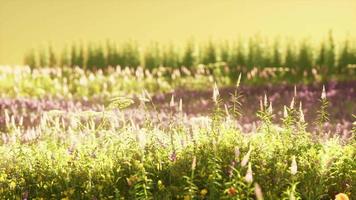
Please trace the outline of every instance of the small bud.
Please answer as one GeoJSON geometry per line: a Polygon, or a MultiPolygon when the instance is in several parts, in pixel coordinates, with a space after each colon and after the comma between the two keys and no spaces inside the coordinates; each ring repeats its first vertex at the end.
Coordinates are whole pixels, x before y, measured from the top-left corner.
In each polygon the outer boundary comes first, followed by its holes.
{"type": "Polygon", "coordinates": [[[4,110],[5,120],[6,126],[9,126],[10,120],[10,116],[7,109],[4,110]]]}
{"type": "Polygon", "coordinates": [[[200,192],[201,196],[204,196],[202,197],[206,196],[207,192],[208,194],[208,190],[204,188],[204,190],[203,188],[200,192]]]}
{"type": "Polygon", "coordinates": [[[294,97],[293,97],[290,105],[290,109],[294,109],[294,103],[295,105],[294,97]]]}
{"type": "Polygon", "coordinates": [[[287,108],[284,104],[284,108],[283,117],[286,118],[288,117],[288,113],[287,108]]]}
{"type": "Polygon", "coordinates": [[[268,111],[271,115],[273,112],[272,103],[271,101],[268,109],[268,111]]]}
{"type": "Polygon", "coordinates": [[[182,99],[180,97],[179,106],[179,111],[182,112],[183,112],[182,103],[182,99]]]}
{"type": "Polygon", "coordinates": [[[172,94],[170,103],[170,107],[174,107],[175,104],[174,99],[174,94],[172,94]]]}
{"type": "Polygon", "coordinates": [[[321,99],[326,99],[326,94],[325,87],[323,84],[322,94],[321,95],[321,99]]]}
{"type": "Polygon", "coordinates": [[[241,72],[238,77],[237,83],[236,85],[237,89],[240,85],[241,77],[241,72]]]}
{"type": "Polygon", "coordinates": [[[264,107],[267,107],[268,105],[268,101],[266,93],[265,92],[264,99],[264,107]]]}
{"type": "Polygon", "coordinates": [[[300,122],[305,122],[304,114],[303,111],[302,106],[302,102],[300,102],[299,110],[300,114],[300,122]]]}

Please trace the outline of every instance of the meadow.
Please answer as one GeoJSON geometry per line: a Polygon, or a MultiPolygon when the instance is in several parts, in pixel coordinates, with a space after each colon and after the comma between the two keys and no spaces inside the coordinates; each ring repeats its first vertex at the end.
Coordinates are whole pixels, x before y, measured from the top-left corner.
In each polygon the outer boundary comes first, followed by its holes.
{"type": "MultiPolygon", "coordinates": [[[[326,84],[327,91],[322,90],[322,84],[306,87],[302,85],[279,87],[273,86],[259,88],[259,76],[242,76],[242,83],[247,85],[233,84],[231,78],[206,72],[193,73],[188,70],[182,75],[178,70],[169,77],[164,75],[164,68],[151,72],[142,68],[108,68],[106,72],[101,70],[93,71],[84,70],[78,67],[50,68],[10,67],[2,66],[1,71],[1,135],[0,196],[4,199],[334,199],[335,195],[347,195],[353,200],[355,192],[355,124],[352,116],[355,112],[354,81],[336,86],[326,84]],[[329,125],[334,124],[342,107],[331,112],[329,104],[338,105],[340,100],[331,100],[336,97],[345,100],[349,99],[349,109],[345,112],[349,123],[338,132],[329,125]],[[274,94],[288,90],[290,99],[279,102],[276,96],[267,96],[264,92],[274,94]],[[189,99],[196,100],[198,96],[209,105],[200,113],[201,104],[194,105],[189,99]],[[258,106],[255,112],[249,105],[253,99],[258,106]],[[314,103],[305,109],[302,105],[306,105],[315,97],[314,103]],[[216,84],[223,86],[220,92],[216,84]],[[244,121],[245,114],[250,120],[244,121]],[[193,108],[197,113],[188,110],[193,108]],[[309,107],[317,108],[311,111],[309,107]]],[[[343,116],[338,121],[345,121],[343,116]]]]}
{"type": "Polygon", "coordinates": [[[104,46],[72,46],[70,51],[65,50],[59,57],[50,46],[47,50],[31,51],[25,57],[25,66],[0,66],[0,199],[222,199],[311,199],[356,199],[356,183],[356,48],[352,41],[347,40],[343,43],[336,43],[331,34],[317,47],[313,47],[306,40],[297,45],[290,41],[284,45],[259,38],[250,38],[245,46],[243,41],[199,44],[189,41],[183,49],[154,43],[142,51],[133,41],[118,47],[109,42],[104,46]]]}

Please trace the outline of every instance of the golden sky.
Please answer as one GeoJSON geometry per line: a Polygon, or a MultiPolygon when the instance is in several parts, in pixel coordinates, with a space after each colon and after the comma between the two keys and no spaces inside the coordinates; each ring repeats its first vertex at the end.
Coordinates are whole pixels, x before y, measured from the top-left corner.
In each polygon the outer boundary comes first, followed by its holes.
{"type": "Polygon", "coordinates": [[[84,41],[104,42],[107,38],[117,42],[126,41],[132,39],[144,44],[150,41],[169,42],[184,42],[192,37],[196,40],[223,39],[235,39],[239,36],[245,37],[257,34],[269,37],[284,36],[292,37],[297,39],[307,37],[317,40],[324,37],[331,28],[336,38],[354,37],[356,32],[356,0],[57,0],[0,0],[0,64],[21,64],[24,53],[32,48],[44,47],[50,43],[56,48],[60,49],[73,42],[84,41]]]}

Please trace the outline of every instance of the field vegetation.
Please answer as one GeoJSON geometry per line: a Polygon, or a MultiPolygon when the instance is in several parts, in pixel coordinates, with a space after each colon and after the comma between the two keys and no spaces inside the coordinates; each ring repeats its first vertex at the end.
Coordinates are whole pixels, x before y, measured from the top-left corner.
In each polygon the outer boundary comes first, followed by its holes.
{"type": "Polygon", "coordinates": [[[315,80],[315,74],[319,74],[321,80],[326,80],[332,77],[346,78],[350,72],[355,74],[356,54],[356,48],[355,41],[348,39],[342,42],[336,42],[330,32],[327,38],[319,44],[313,44],[309,41],[305,40],[298,42],[291,40],[284,41],[279,39],[269,40],[260,36],[252,37],[248,39],[235,41],[209,41],[205,43],[194,42],[194,40],[189,41],[182,47],[171,45],[164,45],[154,42],[144,47],[140,46],[135,42],[127,42],[120,45],[107,41],[105,45],[93,44],[84,45],[82,44],[73,44],[68,48],[64,49],[60,55],[56,55],[54,49],[50,46],[44,49],[32,50],[25,56],[24,63],[32,68],[45,67],[66,66],[73,67],[78,66],[84,69],[93,70],[101,69],[105,70],[110,66],[114,67],[118,66],[125,67],[129,67],[135,69],[140,66],[150,71],[153,71],[161,67],[165,68],[168,74],[177,69],[185,68],[193,73],[199,70],[201,63],[211,73],[218,71],[236,80],[238,73],[258,72],[268,69],[278,75],[273,79],[286,80],[293,82],[300,82],[300,80],[315,80]]]}
{"type": "Polygon", "coordinates": [[[311,134],[305,130],[306,124],[302,108],[298,108],[293,99],[290,105],[284,107],[283,125],[276,125],[271,122],[275,111],[267,97],[262,101],[257,115],[262,122],[250,133],[243,132],[233,120],[244,114],[239,111],[241,106],[237,96],[224,106],[218,89],[214,88],[212,100],[214,107],[210,117],[204,117],[187,119],[182,112],[183,104],[172,97],[170,104],[171,109],[165,122],[155,122],[145,112],[152,99],[148,94],[141,95],[138,104],[142,113],[143,121],[136,121],[123,115],[123,110],[135,101],[129,98],[116,98],[100,112],[90,111],[77,112],[53,111],[46,112],[41,116],[39,125],[26,129],[5,111],[5,131],[2,135],[2,162],[0,174],[1,196],[5,198],[39,198],[99,199],[103,198],[114,199],[169,199],[173,198],[196,199],[263,199],[329,199],[338,193],[354,194],[355,176],[355,138],[342,139],[337,136],[325,138],[323,125],[329,118],[325,107],[328,101],[324,90],[320,99],[322,103],[315,123],[318,127],[318,135],[311,134]]]}
{"type": "Polygon", "coordinates": [[[297,200],[356,199],[356,67],[356,45],[350,40],[340,43],[334,42],[331,32],[323,42],[315,47],[306,40],[297,44],[291,41],[284,43],[277,40],[271,42],[258,36],[246,41],[197,43],[191,40],[181,50],[174,45],[163,46],[155,42],[142,49],[133,41],[118,47],[110,42],[103,46],[87,45],[74,45],[58,56],[52,46],[45,50],[31,51],[25,58],[25,66],[0,66],[0,199],[182,199],[186,200],[205,199],[280,199],[297,200]]]}

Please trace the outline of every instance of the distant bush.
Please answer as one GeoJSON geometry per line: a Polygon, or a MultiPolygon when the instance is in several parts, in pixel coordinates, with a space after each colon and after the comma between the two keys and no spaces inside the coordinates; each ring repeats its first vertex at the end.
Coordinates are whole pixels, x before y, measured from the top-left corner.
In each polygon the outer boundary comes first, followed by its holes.
{"type": "MultiPolygon", "coordinates": [[[[259,70],[272,67],[283,68],[289,72],[284,75],[292,75],[301,78],[312,78],[315,70],[320,75],[323,80],[335,75],[346,74],[351,70],[347,67],[352,64],[356,64],[356,47],[349,39],[339,43],[335,42],[330,31],[326,40],[322,41],[319,46],[315,47],[310,44],[307,40],[302,41],[298,44],[292,42],[291,40],[284,43],[277,40],[271,42],[259,36],[249,38],[247,44],[242,41],[232,42],[215,42],[211,41],[199,44],[192,41],[187,42],[182,50],[172,45],[160,45],[158,42],[150,44],[140,50],[136,42],[128,42],[118,46],[109,41],[105,46],[89,44],[86,48],[82,45],[72,45],[69,52],[65,48],[60,56],[55,55],[52,48],[43,49],[38,52],[31,50],[24,58],[24,63],[32,68],[51,66],[77,66],[89,70],[106,69],[110,66],[115,67],[117,66],[135,68],[139,66],[143,67],[151,71],[162,66],[169,69],[184,67],[192,71],[200,64],[207,66],[218,63],[222,63],[229,68],[229,73],[234,74],[238,70],[244,72],[249,72],[255,67],[259,70]]],[[[282,76],[283,72],[278,74],[282,76]]]]}

